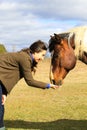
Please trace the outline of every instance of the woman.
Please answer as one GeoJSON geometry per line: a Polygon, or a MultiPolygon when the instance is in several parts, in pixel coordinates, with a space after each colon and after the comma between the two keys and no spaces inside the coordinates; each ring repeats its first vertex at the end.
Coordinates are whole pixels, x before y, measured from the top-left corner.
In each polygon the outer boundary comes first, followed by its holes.
{"type": "Polygon", "coordinates": [[[26,82],[29,86],[31,86],[44,89],[47,88],[53,88],[55,89],[59,87],[52,84],[41,82],[33,79],[32,75],[32,71],[36,72],[35,71],[35,68],[37,64],[40,60],[43,60],[47,50],[47,48],[43,41],[39,40],[39,41],[34,42],[29,48],[21,50],[21,51],[13,53],[8,53],[0,54],[0,130],[5,130],[3,118],[4,116],[4,106],[6,99],[7,94],[9,94],[16,83],[22,78],[24,78],[26,82]]]}

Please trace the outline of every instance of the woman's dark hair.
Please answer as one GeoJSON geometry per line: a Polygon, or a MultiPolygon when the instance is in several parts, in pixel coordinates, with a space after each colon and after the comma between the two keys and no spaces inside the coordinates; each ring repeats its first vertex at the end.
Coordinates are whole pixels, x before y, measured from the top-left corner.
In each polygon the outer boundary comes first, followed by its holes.
{"type": "Polygon", "coordinates": [[[47,50],[47,46],[46,45],[43,41],[39,40],[35,42],[29,47],[30,49],[30,53],[34,53],[37,52],[37,53],[42,51],[43,50],[47,50]]]}
{"type": "Polygon", "coordinates": [[[29,51],[32,55],[32,53],[38,52],[37,53],[42,51],[43,50],[47,50],[47,44],[40,40],[37,41],[31,44],[29,48],[26,48],[22,49],[22,51],[27,52],[29,55],[29,51]]]}
{"type": "MultiPolygon", "coordinates": [[[[35,52],[38,53],[42,51],[43,50],[47,50],[47,44],[40,40],[37,41],[31,44],[32,45],[28,48],[22,49],[22,51],[27,52],[29,55],[29,53],[34,54],[35,52]]],[[[36,72],[34,71],[36,71],[35,67],[37,67],[37,63],[34,61],[33,60],[32,71],[36,72]]]]}

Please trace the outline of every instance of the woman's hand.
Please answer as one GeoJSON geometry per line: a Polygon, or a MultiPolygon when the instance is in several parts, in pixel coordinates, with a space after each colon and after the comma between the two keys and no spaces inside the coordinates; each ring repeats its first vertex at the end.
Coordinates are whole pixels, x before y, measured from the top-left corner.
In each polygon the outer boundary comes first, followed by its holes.
{"type": "Polygon", "coordinates": [[[61,86],[56,85],[52,84],[50,84],[50,87],[54,89],[60,88],[61,86]]]}
{"type": "Polygon", "coordinates": [[[2,95],[2,105],[4,105],[6,101],[6,95],[2,95]]]}

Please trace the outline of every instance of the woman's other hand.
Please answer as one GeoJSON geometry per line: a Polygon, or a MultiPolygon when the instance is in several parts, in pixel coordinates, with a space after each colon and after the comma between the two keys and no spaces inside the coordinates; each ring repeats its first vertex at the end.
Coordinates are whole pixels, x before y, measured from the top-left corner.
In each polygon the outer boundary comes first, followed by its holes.
{"type": "Polygon", "coordinates": [[[8,97],[6,95],[2,95],[2,105],[4,105],[6,101],[6,97],[8,97]]]}
{"type": "Polygon", "coordinates": [[[54,89],[60,88],[61,86],[56,85],[52,84],[50,84],[50,87],[54,89]]]}

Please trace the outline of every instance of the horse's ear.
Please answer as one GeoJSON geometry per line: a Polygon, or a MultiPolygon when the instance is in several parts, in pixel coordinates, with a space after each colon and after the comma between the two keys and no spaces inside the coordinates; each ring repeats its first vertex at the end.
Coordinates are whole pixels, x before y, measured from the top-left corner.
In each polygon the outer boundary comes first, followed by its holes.
{"type": "Polygon", "coordinates": [[[58,38],[59,39],[61,37],[59,36],[61,35],[57,34],[54,33],[55,38],[57,39],[58,38]]]}
{"type": "Polygon", "coordinates": [[[54,36],[50,35],[51,38],[54,36]]]}
{"type": "Polygon", "coordinates": [[[58,34],[54,33],[54,36],[57,37],[57,35],[58,34]]]}
{"type": "Polygon", "coordinates": [[[54,33],[55,39],[60,42],[61,40],[60,36],[59,35],[54,33]]]}

